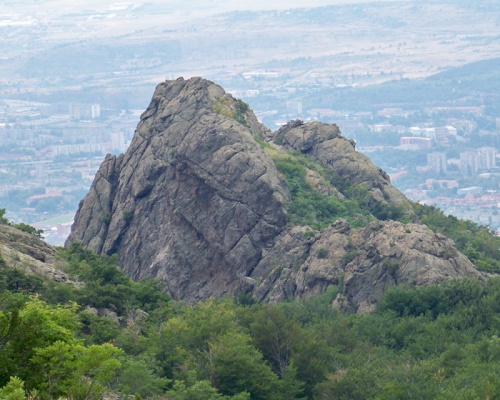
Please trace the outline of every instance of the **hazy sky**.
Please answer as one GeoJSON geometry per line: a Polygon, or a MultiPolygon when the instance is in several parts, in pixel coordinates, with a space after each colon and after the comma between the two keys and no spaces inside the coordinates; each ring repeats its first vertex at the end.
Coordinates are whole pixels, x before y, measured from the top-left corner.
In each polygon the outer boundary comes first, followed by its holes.
{"type": "Polygon", "coordinates": [[[213,12],[224,12],[238,10],[258,10],[283,9],[324,6],[338,4],[349,4],[375,2],[406,1],[404,0],[296,0],[196,0],[149,0],[145,2],[138,0],[73,0],[69,1],[65,0],[19,0],[15,2],[4,4],[0,4],[0,12],[11,11],[29,11],[33,12],[40,11],[44,12],[65,13],[69,11],[97,8],[105,9],[114,4],[119,3],[134,3],[136,6],[144,3],[159,5],[172,9],[172,11],[187,11],[195,13],[204,10],[209,10],[213,12]]]}
{"type": "Polygon", "coordinates": [[[278,9],[300,8],[305,7],[314,7],[338,4],[351,4],[358,3],[377,2],[398,1],[396,0],[380,0],[376,1],[372,0],[280,0],[276,1],[262,0],[255,0],[251,1],[245,0],[224,0],[208,2],[206,1],[188,1],[184,4],[195,3],[203,3],[207,4],[211,3],[216,6],[217,2],[223,8],[238,10],[278,9]]]}

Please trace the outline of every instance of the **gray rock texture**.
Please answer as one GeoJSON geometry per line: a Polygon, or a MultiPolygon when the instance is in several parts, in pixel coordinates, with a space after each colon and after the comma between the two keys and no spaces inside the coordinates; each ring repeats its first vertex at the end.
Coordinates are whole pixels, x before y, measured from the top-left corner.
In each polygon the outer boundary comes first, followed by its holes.
{"type": "Polygon", "coordinates": [[[441,234],[436,234],[424,225],[414,224],[404,224],[394,221],[374,221],[364,228],[357,230],[352,229],[345,220],[339,219],[328,228],[312,236],[306,227],[296,227],[285,233],[254,270],[252,278],[257,282],[252,289],[254,297],[258,300],[271,303],[295,299],[302,299],[325,292],[328,287],[343,282],[343,291],[336,301],[336,305],[346,312],[370,312],[387,288],[395,285],[418,286],[433,284],[452,279],[469,278],[484,280],[484,275],[477,271],[472,263],[461,253],[457,251],[452,241],[441,234]]]}
{"type": "Polygon", "coordinates": [[[21,231],[11,226],[4,225],[0,225],[0,257],[2,261],[0,263],[0,268],[4,268],[17,269],[28,275],[35,275],[44,279],[79,286],[80,283],[73,281],[66,273],[61,270],[65,263],[57,259],[55,248],[30,234],[21,231]]]}
{"type": "Polygon", "coordinates": [[[262,136],[266,129],[258,123],[250,110],[238,115],[238,103],[218,85],[200,78],[187,80],[180,79],[158,85],[149,108],[142,115],[132,143],[126,154],[118,157],[108,156],[102,165],[88,194],[80,206],[72,232],[68,242],[78,241],[99,253],[118,253],[122,268],[135,279],[149,277],[158,278],[168,283],[169,292],[174,298],[195,300],[234,292],[241,278],[249,275],[262,257],[263,250],[272,245],[274,238],[284,229],[286,222],[285,204],[289,199],[286,186],[270,158],[266,156],[252,135],[262,136]]]}
{"type": "MultiPolygon", "coordinates": [[[[81,203],[67,244],[78,242],[98,253],[118,253],[121,268],[135,279],[150,277],[165,281],[172,298],[193,301],[227,294],[246,293],[261,301],[271,303],[297,298],[302,299],[325,292],[332,284],[344,287],[334,304],[348,312],[370,312],[386,289],[393,285],[422,285],[463,277],[483,279],[468,259],[456,250],[452,241],[421,225],[387,221],[376,221],[361,229],[353,230],[345,220],[338,220],[320,233],[308,227],[287,225],[286,204],[291,200],[287,186],[272,161],[255,139],[273,141],[277,151],[296,150],[306,154],[336,172],[340,180],[359,187],[367,193],[367,206],[376,209],[380,204],[399,209],[407,218],[412,216],[411,204],[390,182],[389,177],[366,157],[355,151],[354,143],[342,137],[336,125],[293,121],[274,133],[262,126],[245,104],[233,98],[218,85],[200,78],[164,82],[157,87],[150,105],[142,116],[131,145],[125,155],[107,156],[100,168],[89,192],[81,203]]],[[[318,193],[344,198],[338,190],[321,184],[321,178],[310,171],[307,178],[318,193]]]]}
{"type": "Polygon", "coordinates": [[[412,215],[413,212],[406,197],[390,183],[390,178],[383,170],[375,166],[368,157],[356,151],[354,142],[343,137],[337,125],[318,122],[307,123],[297,120],[286,124],[274,134],[273,141],[287,149],[296,150],[308,155],[327,166],[338,174],[341,179],[346,180],[353,185],[357,185],[367,191],[368,195],[367,202],[373,208],[380,204],[400,208],[402,214],[412,215]]]}

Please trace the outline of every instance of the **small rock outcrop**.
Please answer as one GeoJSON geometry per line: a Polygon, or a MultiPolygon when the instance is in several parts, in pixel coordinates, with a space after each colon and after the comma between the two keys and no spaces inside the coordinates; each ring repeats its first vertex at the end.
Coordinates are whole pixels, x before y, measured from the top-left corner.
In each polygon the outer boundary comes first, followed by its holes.
{"type": "Polygon", "coordinates": [[[0,224],[0,268],[4,268],[17,269],[28,275],[35,275],[44,279],[64,283],[74,284],[75,283],[69,276],[69,275],[61,270],[60,261],[57,260],[55,248],[43,241],[30,234],[24,232],[11,226],[0,224]]]}
{"type": "MultiPolygon", "coordinates": [[[[408,219],[414,214],[411,204],[390,182],[389,177],[365,156],[355,151],[354,143],[342,137],[336,125],[293,121],[274,133],[259,123],[247,105],[228,94],[218,85],[200,78],[164,82],[157,87],[150,105],[142,116],[131,145],[125,155],[105,157],[88,194],[81,203],[67,244],[80,241],[85,247],[103,254],[118,253],[120,266],[134,279],[157,278],[165,282],[172,298],[192,301],[236,293],[249,294],[257,300],[270,303],[324,293],[332,285],[342,286],[343,290],[334,303],[347,312],[370,312],[386,289],[393,285],[424,285],[449,279],[469,277],[483,279],[469,260],[455,249],[453,242],[421,225],[377,220],[360,229],[352,229],[347,221],[340,219],[320,232],[307,227],[287,224],[287,205],[291,198],[287,185],[271,159],[261,148],[262,140],[274,143],[273,151],[295,150],[308,155],[348,184],[364,192],[368,209],[375,210],[382,206],[399,212],[408,219]]],[[[344,197],[334,186],[321,184],[321,177],[309,170],[307,178],[322,196],[344,197]]]]}
{"type": "Polygon", "coordinates": [[[272,138],[273,142],[291,150],[296,150],[308,155],[327,166],[338,174],[341,179],[349,181],[351,185],[357,185],[366,190],[369,197],[367,201],[373,210],[379,205],[390,206],[394,208],[399,208],[401,214],[412,215],[413,211],[406,197],[390,183],[390,178],[383,170],[375,166],[368,157],[356,151],[354,141],[349,140],[342,136],[337,125],[318,122],[307,123],[297,120],[289,123],[277,131],[272,138]]]}

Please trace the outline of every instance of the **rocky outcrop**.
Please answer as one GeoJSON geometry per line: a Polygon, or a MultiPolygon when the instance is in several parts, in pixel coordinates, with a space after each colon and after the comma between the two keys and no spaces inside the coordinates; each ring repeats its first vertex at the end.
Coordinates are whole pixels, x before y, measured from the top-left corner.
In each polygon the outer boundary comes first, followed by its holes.
{"type": "Polygon", "coordinates": [[[147,110],[142,116],[132,143],[126,154],[119,157],[108,156],[100,168],[90,191],[79,208],[69,242],[78,241],[99,253],[118,253],[122,268],[135,279],[151,277],[166,281],[172,297],[193,300],[233,293],[241,278],[249,275],[262,257],[262,252],[273,244],[273,240],[283,229],[286,223],[285,205],[289,198],[286,186],[270,158],[264,154],[252,135],[262,136],[265,131],[245,105],[226,94],[220,86],[199,78],[187,80],[180,79],[159,85],[147,110]]]}
{"type": "Polygon", "coordinates": [[[420,225],[378,220],[361,229],[354,229],[344,220],[339,220],[320,232],[305,226],[287,226],[286,207],[290,197],[287,187],[272,161],[254,138],[275,143],[272,153],[295,150],[308,155],[329,170],[335,179],[326,183],[316,172],[308,169],[306,178],[321,195],[345,199],[341,189],[334,186],[335,180],[366,195],[366,206],[375,215],[380,206],[397,211],[407,218],[413,215],[411,204],[390,182],[389,177],[355,149],[354,143],[342,137],[336,125],[293,121],[274,133],[262,126],[245,104],[226,93],[220,86],[200,78],[164,82],[158,86],[149,107],[142,116],[131,145],[126,154],[117,157],[108,155],[99,170],[88,194],[81,203],[67,244],[79,241],[86,247],[105,254],[117,253],[121,267],[134,279],[157,278],[167,283],[169,292],[174,298],[191,301],[241,292],[261,301],[272,303],[296,298],[301,299],[323,293],[333,285],[342,286],[342,292],[336,300],[337,307],[350,312],[370,311],[388,287],[394,285],[422,285],[463,277],[482,278],[468,259],[456,250],[452,241],[420,225]]]}
{"type": "Polygon", "coordinates": [[[308,155],[327,166],[337,174],[341,180],[346,181],[351,185],[355,185],[367,192],[367,204],[373,209],[381,206],[388,206],[398,210],[401,214],[412,215],[413,211],[406,197],[390,183],[390,178],[383,170],[375,166],[367,156],[355,151],[355,142],[342,136],[337,125],[318,122],[307,123],[297,120],[289,123],[277,131],[272,138],[273,142],[291,150],[296,150],[308,155]]]}
{"type": "Polygon", "coordinates": [[[11,226],[5,225],[0,225],[0,268],[6,268],[17,269],[28,275],[35,275],[47,280],[72,284],[78,284],[70,278],[68,274],[62,271],[62,262],[57,259],[55,248],[30,234],[21,231],[11,226]]]}
{"type": "Polygon", "coordinates": [[[345,220],[340,219],[321,232],[314,233],[305,227],[295,228],[283,235],[273,249],[268,253],[254,270],[252,288],[246,283],[241,289],[252,290],[257,300],[271,303],[295,299],[307,298],[313,295],[324,293],[329,286],[342,284],[343,290],[336,300],[336,305],[346,312],[368,312],[373,310],[375,305],[389,287],[396,285],[419,286],[438,283],[450,279],[470,278],[482,280],[485,278],[464,255],[457,251],[452,241],[439,233],[434,233],[425,226],[417,224],[404,224],[394,221],[374,221],[363,229],[353,230],[345,220]]]}

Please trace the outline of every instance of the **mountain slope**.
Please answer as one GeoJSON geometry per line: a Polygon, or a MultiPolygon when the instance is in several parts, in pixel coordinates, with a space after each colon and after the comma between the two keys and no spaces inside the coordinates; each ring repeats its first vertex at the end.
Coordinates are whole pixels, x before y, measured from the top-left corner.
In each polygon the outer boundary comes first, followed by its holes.
{"type": "Polygon", "coordinates": [[[56,249],[42,240],[28,233],[22,231],[12,226],[0,223],[0,269],[18,270],[25,274],[39,277],[45,280],[66,283],[74,283],[67,273],[61,271],[61,261],[56,258],[56,249]]]}

